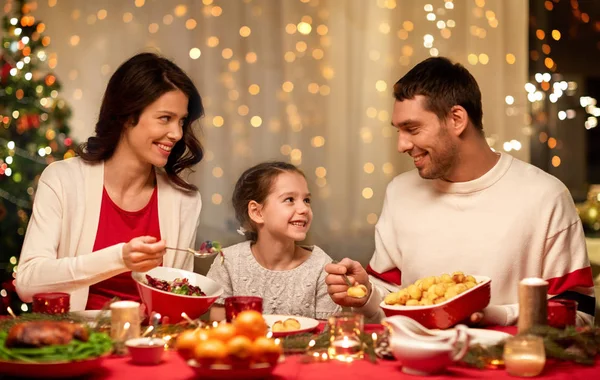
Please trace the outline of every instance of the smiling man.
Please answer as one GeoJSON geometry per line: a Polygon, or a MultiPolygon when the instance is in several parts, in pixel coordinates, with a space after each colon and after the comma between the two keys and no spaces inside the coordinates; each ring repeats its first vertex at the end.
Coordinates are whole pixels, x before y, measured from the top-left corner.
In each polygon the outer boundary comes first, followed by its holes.
{"type": "Polygon", "coordinates": [[[516,323],[518,316],[518,282],[525,277],[541,277],[549,282],[549,297],[573,299],[578,302],[578,325],[593,323],[595,304],[592,276],[581,223],[568,190],[558,179],[529,164],[502,153],[494,152],[487,144],[483,131],[481,94],[476,80],[463,66],[441,57],[427,59],[416,66],[394,85],[395,99],[392,124],[398,131],[398,151],[409,155],[413,158],[416,169],[397,176],[388,186],[381,215],[376,227],[375,252],[366,270],[357,262],[346,258],[339,263],[326,265],[328,291],[335,303],[356,308],[372,321],[384,317],[379,305],[385,295],[425,277],[460,271],[465,273],[492,277],[492,295],[489,308],[472,316],[472,322],[507,325],[516,323]],[[349,274],[352,280],[367,286],[369,293],[363,300],[347,296],[343,273],[349,274]]]}

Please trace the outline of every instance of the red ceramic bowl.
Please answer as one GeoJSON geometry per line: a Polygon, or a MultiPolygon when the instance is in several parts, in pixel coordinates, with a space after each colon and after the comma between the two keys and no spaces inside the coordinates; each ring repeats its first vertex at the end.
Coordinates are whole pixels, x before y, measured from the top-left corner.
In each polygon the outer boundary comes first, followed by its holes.
{"type": "Polygon", "coordinates": [[[482,276],[474,276],[477,282],[476,286],[447,301],[435,305],[427,306],[412,306],[388,305],[382,301],[380,305],[387,317],[398,315],[410,317],[427,328],[438,329],[447,329],[469,318],[472,313],[480,311],[486,307],[489,303],[491,295],[491,278],[482,276]]]}
{"type": "Polygon", "coordinates": [[[185,312],[190,318],[194,319],[198,318],[207,311],[223,292],[223,288],[214,281],[206,277],[196,273],[180,269],[165,267],[157,267],[147,272],[133,272],[132,276],[135,281],[142,301],[148,312],[158,312],[164,317],[169,317],[169,323],[176,323],[182,320],[181,313],[185,312]],[[206,295],[201,297],[181,295],[160,290],[147,285],[146,274],[159,279],[168,281],[172,281],[177,278],[187,278],[192,285],[199,286],[206,295]]]}

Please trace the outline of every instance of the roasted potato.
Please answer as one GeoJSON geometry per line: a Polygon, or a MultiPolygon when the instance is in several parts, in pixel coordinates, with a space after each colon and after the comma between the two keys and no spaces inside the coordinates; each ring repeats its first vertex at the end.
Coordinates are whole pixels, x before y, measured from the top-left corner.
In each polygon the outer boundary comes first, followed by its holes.
{"type": "Polygon", "coordinates": [[[463,272],[457,271],[450,274],[444,273],[438,277],[431,276],[419,279],[407,287],[398,291],[389,294],[384,298],[384,302],[389,305],[424,306],[437,304],[453,298],[476,286],[477,282],[472,275],[465,275],[463,272]]]}

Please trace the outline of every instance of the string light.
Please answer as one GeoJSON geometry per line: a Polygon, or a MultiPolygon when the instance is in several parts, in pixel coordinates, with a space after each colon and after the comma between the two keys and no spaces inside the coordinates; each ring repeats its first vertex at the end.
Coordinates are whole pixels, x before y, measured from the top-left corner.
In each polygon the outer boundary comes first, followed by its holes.
{"type": "MultiPolygon", "coordinates": [[[[226,130],[242,135],[250,128],[265,127],[265,133],[277,133],[281,131],[310,132],[309,144],[305,150],[294,144],[283,144],[279,152],[296,163],[302,163],[302,157],[311,157],[317,149],[325,146],[326,137],[316,135],[315,128],[319,126],[319,115],[305,115],[311,112],[304,99],[312,102],[323,97],[339,95],[336,74],[345,79],[345,73],[332,63],[329,47],[335,31],[328,20],[329,10],[312,1],[306,1],[307,14],[288,20],[280,27],[288,50],[268,58],[251,48],[262,31],[253,23],[256,18],[249,18],[245,24],[230,25],[239,35],[238,40],[248,41],[243,50],[220,34],[212,36],[201,33],[198,47],[189,47],[189,60],[219,58],[224,73],[217,73],[226,94],[223,107],[207,118],[206,124],[212,128],[222,128],[227,120],[226,130]],[[260,60],[260,64],[270,63],[273,58],[284,62],[286,68],[274,91],[271,84],[246,82],[241,72],[260,60]],[[268,115],[262,112],[257,99],[270,95],[284,104],[295,103],[299,109],[282,117],[268,115]],[[320,75],[305,79],[295,71],[310,65],[317,67],[320,75]]],[[[453,12],[464,12],[465,4],[446,0],[438,3],[419,4],[419,13],[409,20],[403,19],[401,23],[384,19],[376,20],[376,30],[382,37],[401,44],[399,56],[393,56],[379,46],[369,47],[365,54],[371,64],[384,66],[399,65],[405,70],[424,55],[436,56],[449,54],[447,40],[464,33],[477,41],[487,41],[502,21],[502,13],[496,14],[484,0],[476,0],[466,10],[480,16],[477,25],[461,25],[453,19],[453,12]]],[[[537,39],[548,45],[548,54],[540,53],[540,60],[546,67],[546,73],[540,73],[540,79],[527,84],[524,94],[510,89],[498,97],[507,114],[522,114],[522,97],[526,96],[532,105],[541,105],[545,99],[554,104],[568,94],[565,85],[548,77],[556,68],[556,63],[551,56],[551,43],[563,39],[559,30],[540,30],[535,31],[537,39]],[[547,82],[547,89],[541,86],[547,82]]],[[[198,7],[199,13],[183,5],[169,8],[167,13],[142,26],[150,33],[159,35],[169,28],[156,24],[162,20],[163,25],[184,26],[188,30],[195,30],[202,18],[219,17],[229,9],[226,1],[219,6],[212,0],[203,0],[198,7]]],[[[368,144],[395,137],[394,130],[388,126],[390,114],[381,103],[372,103],[371,107],[361,108],[360,143],[368,144]]],[[[488,70],[499,62],[510,66],[525,59],[515,51],[504,51],[494,55],[483,46],[466,51],[461,59],[479,70],[488,70]]],[[[393,83],[388,77],[368,77],[369,91],[382,97],[388,94],[393,83]]],[[[138,15],[149,10],[138,9],[152,4],[141,0],[134,0],[135,7],[122,14],[122,24],[140,22],[138,15]]],[[[600,109],[585,103],[585,128],[596,128],[600,109]]],[[[515,153],[523,149],[517,135],[495,140],[515,153]]],[[[121,16],[109,10],[94,10],[93,21],[121,16]]],[[[377,174],[394,175],[392,163],[377,163],[377,174]]],[[[84,33],[68,40],[71,46],[75,47],[88,42],[84,33]]],[[[396,8],[396,1],[385,1],[377,5],[383,13],[396,8]]],[[[98,64],[102,75],[110,75],[111,67],[104,62],[98,64]]],[[[13,76],[28,76],[24,69],[17,67],[9,72],[13,76]]],[[[50,108],[56,96],[46,94],[41,100],[50,108]]],[[[363,222],[377,221],[376,214],[364,214],[360,217],[363,222]]],[[[369,161],[368,172],[365,162],[364,173],[375,175],[375,165],[369,161]]],[[[565,121],[570,119],[568,109],[561,106],[565,121]]],[[[73,92],[73,99],[82,99],[83,91],[73,92]]],[[[322,181],[318,183],[331,187],[336,183],[322,181]]],[[[69,79],[75,81],[81,76],[69,74],[69,79]]],[[[46,58],[45,53],[38,51],[38,59],[46,58]]],[[[10,19],[11,25],[16,26],[19,20],[10,19]]],[[[56,6],[56,0],[50,0],[47,5],[56,6]]],[[[369,188],[380,196],[379,188],[369,188]]],[[[323,168],[316,157],[316,168],[323,168]]],[[[560,117],[556,111],[552,116],[560,117]]],[[[83,12],[82,19],[88,17],[83,12]]]]}

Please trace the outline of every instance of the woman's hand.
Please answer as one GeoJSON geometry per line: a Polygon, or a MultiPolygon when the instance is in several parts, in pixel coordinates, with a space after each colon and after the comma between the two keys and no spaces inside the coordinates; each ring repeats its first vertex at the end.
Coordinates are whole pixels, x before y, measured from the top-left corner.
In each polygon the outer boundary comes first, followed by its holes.
{"type": "Polygon", "coordinates": [[[126,267],[132,271],[139,272],[145,272],[158,266],[162,263],[162,258],[166,251],[165,249],[166,245],[164,240],[157,241],[156,237],[146,236],[140,236],[132,239],[122,247],[122,254],[126,267]]]}

